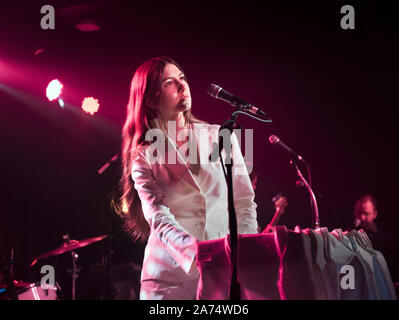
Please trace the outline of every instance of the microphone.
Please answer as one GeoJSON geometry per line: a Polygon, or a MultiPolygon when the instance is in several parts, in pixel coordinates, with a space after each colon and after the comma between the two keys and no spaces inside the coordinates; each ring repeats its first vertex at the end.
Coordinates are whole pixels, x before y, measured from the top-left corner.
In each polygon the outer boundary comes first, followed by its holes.
{"type": "Polygon", "coordinates": [[[274,135],[271,135],[269,138],[269,142],[283,150],[288,153],[297,161],[301,161],[305,162],[303,158],[290,148],[283,142],[280,139],[280,138],[274,135]]]}
{"type": "Polygon", "coordinates": [[[247,110],[252,113],[256,115],[263,116],[268,116],[263,111],[242,99],[230,93],[223,89],[219,86],[214,84],[210,84],[208,88],[207,93],[214,98],[222,100],[230,104],[235,107],[237,107],[240,105],[245,105],[244,110],[247,110]]]}
{"type": "Polygon", "coordinates": [[[357,217],[354,221],[354,224],[355,228],[359,228],[362,224],[362,220],[358,218],[357,217]]]}

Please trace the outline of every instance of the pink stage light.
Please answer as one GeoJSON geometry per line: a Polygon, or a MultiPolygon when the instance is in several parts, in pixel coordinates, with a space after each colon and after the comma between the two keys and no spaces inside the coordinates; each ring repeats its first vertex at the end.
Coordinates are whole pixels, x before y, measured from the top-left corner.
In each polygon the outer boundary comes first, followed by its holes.
{"type": "Polygon", "coordinates": [[[96,99],[92,97],[86,97],[82,102],[82,108],[86,113],[90,113],[92,115],[98,111],[99,107],[98,99],[96,99]]]}
{"type": "Polygon", "coordinates": [[[62,88],[63,88],[63,84],[57,79],[53,80],[48,84],[48,85],[46,89],[46,95],[49,101],[52,101],[58,98],[61,94],[62,88]]]}

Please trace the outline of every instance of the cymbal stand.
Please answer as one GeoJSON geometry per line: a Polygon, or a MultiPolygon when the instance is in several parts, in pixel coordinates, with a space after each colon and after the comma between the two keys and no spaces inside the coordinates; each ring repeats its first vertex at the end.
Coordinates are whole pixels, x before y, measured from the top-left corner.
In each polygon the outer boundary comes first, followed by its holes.
{"type": "MultiPolygon", "coordinates": [[[[71,253],[72,261],[72,270],[68,270],[69,274],[70,272],[72,276],[72,300],[76,300],[76,280],[78,276],[78,272],[81,270],[77,267],[78,254],[74,251],[72,249],[71,253]]],[[[72,241],[69,235],[65,235],[64,234],[63,239],[65,243],[69,243],[72,241]]]]}
{"type": "Polygon", "coordinates": [[[73,264],[72,275],[72,300],[76,300],[76,278],[77,280],[79,269],[78,271],[77,265],[78,255],[75,251],[71,251],[72,260],[73,264]]]}

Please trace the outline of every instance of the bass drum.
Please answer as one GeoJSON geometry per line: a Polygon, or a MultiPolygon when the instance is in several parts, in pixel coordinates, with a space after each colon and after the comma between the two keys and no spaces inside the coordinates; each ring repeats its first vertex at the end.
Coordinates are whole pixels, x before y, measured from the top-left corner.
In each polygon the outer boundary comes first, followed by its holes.
{"type": "Polygon", "coordinates": [[[57,288],[51,288],[45,289],[39,284],[41,283],[32,283],[24,288],[23,292],[18,294],[18,299],[21,300],[58,300],[57,292],[57,288]]]}

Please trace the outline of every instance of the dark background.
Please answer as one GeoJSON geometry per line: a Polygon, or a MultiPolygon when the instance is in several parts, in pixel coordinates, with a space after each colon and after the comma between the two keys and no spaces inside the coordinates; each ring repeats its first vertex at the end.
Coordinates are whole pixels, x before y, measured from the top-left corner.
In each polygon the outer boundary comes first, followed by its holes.
{"type": "MultiPolygon", "coordinates": [[[[112,237],[79,250],[79,264],[83,267],[78,298],[105,298],[110,249],[113,249],[112,266],[123,268],[128,263],[141,264],[144,244],[132,242],[120,228],[120,222],[110,207],[110,200],[117,191],[120,163],[116,163],[99,177],[97,170],[119,151],[121,127],[123,123],[132,74],[140,64],[151,57],[165,55],[172,57],[183,67],[188,78],[193,99],[193,114],[206,121],[220,124],[228,118],[233,110],[229,105],[211,98],[206,92],[208,85],[214,83],[262,108],[274,121],[266,125],[249,118],[238,118],[243,128],[254,128],[254,165],[259,177],[256,193],[259,221],[264,228],[273,215],[272,197],[280,191],[288,198],[289,205],[280,222],[290,228],[312,226],[308,194],[295,186],[296,175],[290,166],[287,156],[266,141],[270,134],[275,134],[304,157],[311,166],[314,189],[319,199],[321,225],[330,229],[347,227],[351,223],[354,200],[362,193],[371,193],[377,198],[379,209],[378,223],[392,236],[392,246],[398,243],[396,135],[397,118],[398,40],[398,22],[399,5],[394,1],[285,1],[260,3],[247,1],[237,4],[230,2],[174,2],[66,1],[30,2],[14,1],[0,6],[0,128],[1,146],[0,175],[1,187],[0,228],[1,250],[5,256],[14,250],[16,279],[32,282],[40,281],[40,264],[56,263],[63,272],[70,259],[67,254],[40,263],[33,268],[29,267],[32,258],[60,246],[65,233],[78,240],[109,233],[112,237]],[[64,109],[46,100],[45,91],[48,81],[59,78],[64,84],[63,98],[66,104],[64,109]],[[45,3],[55,6],[55,30],[42,30],[40,9],[45,3]],[[342,30],[340,7],[349,3],[355,7],[355,30],[342,30]],[[100,111],[92,117],[79,110],[81,102],[86,95],[100,99],[100,111]],[[101,29],[95,32],[80,32],[74,24],[87,19],[95,20],[101,29]]],[[[391,265],[397,264],[397,250],[386,259],[391,265]]],[[[65,272],[63,285],[68,296],[68,277],[65,272]]]]}

